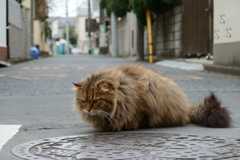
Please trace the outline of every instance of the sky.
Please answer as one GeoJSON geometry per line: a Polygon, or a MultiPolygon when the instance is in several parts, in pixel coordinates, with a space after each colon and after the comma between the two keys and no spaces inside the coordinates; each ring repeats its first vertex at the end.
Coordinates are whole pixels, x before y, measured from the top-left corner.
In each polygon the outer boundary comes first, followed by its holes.
{"type": "Polygon", "coordinates": [[[47,0],[50,1],[49,5],[50,3],[49,17],[66,17],[66,1],[68,1],[68,16],[71,17],[75,17],[77,14],[77,5],[79,8],[79,6],[83,7],[87,7],[87,4],[88,0],[47,0]]]}

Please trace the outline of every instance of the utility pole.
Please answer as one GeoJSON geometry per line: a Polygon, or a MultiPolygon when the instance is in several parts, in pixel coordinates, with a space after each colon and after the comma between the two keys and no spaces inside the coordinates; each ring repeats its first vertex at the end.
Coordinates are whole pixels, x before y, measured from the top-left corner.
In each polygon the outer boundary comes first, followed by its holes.
{"type": "Polygon", "coordinates": [[[88,29],[88,39],[89,49],[88,47],[89,51],[89,55],[90,54],[91,48],[91,40],[92,42],[91,37],[91,10],[90,6],[91,8],[90,0],[88,0],[88,25],[87,23],[88,29]]]}
{"type": "Polygon", "coordinates": [[[113,57],[117,57],[118,55],[118,23],[117,18],[114,12],[112,12],[111,15],[111,36],[112,46],[111,53],[113,57]]]}
{"type": "Polygon", "coordinates": [[[152,33],[152,29],[151,16],[151,12],[148,8],[146,11],[147,24],[148,36],[148,40],[149,54],[149,62],[152,63],[153,63],[153,46],[152,33]]]}
{"type": "Polygon", "coordinates": [[[143,37],[144,31],[144,27],[138,19],[137,20],[137,27],[136,31],[137,35],[137,60],[140,61],[144,60],[144,35],[143,37]]]}
{"type": "Polygon", "coordinates": [[[100,53],[102,53],[106,54],[106,49],[104,48],[108,47],[106,45],[106,30],[105,15],[105,10],[100,7],[100,3],[99,2],[100,14],[99,33],[99,41],[100,53]]]}
{"type": "Polygon", "coordinates": [[[69,30],[68,17],[68,0],[66,0],[66,39],[67,43],[66,48],[66,54],[69,54],[69,30]]]}
{"type": "Polygon", "coordinates": [[[76,17],[78,14],[78,7],[79,3],[78,5],[78,0],[76,0],[76,13],[77,11],[76,17]]]}
{"type": "Polygon", "coordinates": [[[34,27],[33,26],[34,20],[35,16],[34,18],[35,13],[34,12],[36,8],[34,7],[36,6],[35,3],[37,3],[33,0],[29,1],[31,2],[31,11],[30,15],[31,23],[31,46],[34,46],[34,27]]]}

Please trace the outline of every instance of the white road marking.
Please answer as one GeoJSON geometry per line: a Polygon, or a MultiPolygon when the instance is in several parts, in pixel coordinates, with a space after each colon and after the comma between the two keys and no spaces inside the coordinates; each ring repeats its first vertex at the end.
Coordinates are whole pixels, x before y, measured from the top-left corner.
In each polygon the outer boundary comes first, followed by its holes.
{"type": "Polygon", "coordinates": [[[20,125],[0,125],[0,152],[2,148],[7,142],[9,140],[18,132],[20,127],[22,126],[20,125]]]}

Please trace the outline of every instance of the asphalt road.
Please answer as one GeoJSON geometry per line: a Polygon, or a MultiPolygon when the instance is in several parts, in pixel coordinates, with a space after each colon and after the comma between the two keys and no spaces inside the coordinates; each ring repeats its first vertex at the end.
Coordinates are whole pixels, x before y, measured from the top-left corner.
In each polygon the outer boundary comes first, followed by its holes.
{"type": "MultiPolygon", "coordinates": [[[[12,154],[11,149],[15,146],[27,142],[39,139],[54,137],[87,134],[97,133],[88,124],[84,124],[78,120],[72,110],[72,101],[74,93],[72,89],[72,82],[77,82],[90,73],[94,71],[110,67],[115,65],[135,63],[127,59],[116,58],[104,56],[94,56],[88,55],[70,56],[64,55],[31,61],[15,65],[8,68],[0,68],[0,131],[2,125],[21,125],[18,133],[4,145],[0,153],[0,160],[20,159],[12,154]]],[[[205,128],[197,125],[191,124],[179,127],[163,128],[128,131],[126,132],[151,133],[175,133],[184,135],[195,134],[203,136],[218,136],[228,138],[240,138],[240,77],[235,77],[227,75],[195,71],[187,71],[169,68],[143,62],[141,64],[146,65],[160,72],[164,75],[170,77],[180,85],[188,96],[191,102],[196,102],[201,100],[212,91],[221,99],[223,105],[229,107],[232,113],[233,122],[231,128],[219,129],[205,128]]]]}

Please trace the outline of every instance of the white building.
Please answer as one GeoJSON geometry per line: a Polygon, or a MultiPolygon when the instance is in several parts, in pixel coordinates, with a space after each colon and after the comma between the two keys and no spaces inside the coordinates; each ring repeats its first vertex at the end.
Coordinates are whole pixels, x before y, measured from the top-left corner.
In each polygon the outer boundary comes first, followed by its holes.
{"type": "Polygon", "coordinates": [[[64,36],[65,29],[66,27],[66,23],[68,23],[70,27],[71,27],[75,28],[76,24],[76,17],[67,17],[69,18],[61,17],[49,17],[51,18],[47,18],[49,19],[47,20],[52,30],[52,38],[55,39],[64,38],[62,39],[66,38],[64,36]]]}
{"type": "MultiPolygon", "coordinates": [[[[78,9],[77,13],[76,28],[76,32],[78,37],[77,42],[77,48],[81,48],[83,53],[87,54],[89,50],[89,45],[88,32],[86,32],[86,19],[88,19],[88,11],[87,4],[83,5],[85,6],[80,6],[78,9]]],[[[91,19],[96,19],[97,22],[99,22],[99,1],[97,0],[92,0],[91,3],[91,19]]],[[[95,39],[97,35],[94,35],[96,34],[92,32],[91,35],[91,47],[95,47],[95,39]]]]}
{"type": "Polygon", "coordinates": [[[1,34],[0,39],[0,61],[6,61],[7,57],[7,48],[6,35],[7,37],[6,32],[7,27],[6,24],[6,1],[0,1],[0,20],[1,18],[0,25],[0,36],[1,34]]]}
{"type": "Polygon", "coordinates": [[[118,19],[118,40],[119,56],[136,56],[137,54],[137,20],[136,15],[132,12],[127,12],[127,14],[123,17],[118,19]]]}
{"type": "Polygon", "coordinates": [[[236,66],[240,67],[240,19],[239,21],[240,15],[240,1],[238,0],[215,0],[214,3],[214,28],[213,33],[214,39],[213,46],[214,64],[227,65],[232,66],[236,66]]]}

